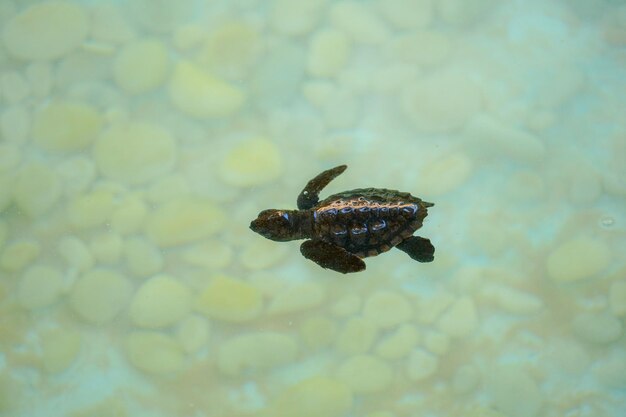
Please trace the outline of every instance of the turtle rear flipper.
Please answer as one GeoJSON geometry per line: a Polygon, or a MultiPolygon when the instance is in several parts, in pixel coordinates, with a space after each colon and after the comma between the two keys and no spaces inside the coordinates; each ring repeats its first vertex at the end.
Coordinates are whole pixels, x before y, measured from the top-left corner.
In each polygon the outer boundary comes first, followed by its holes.
{"type": "Polygon", "coordinates": [[[420,262],[430,262],[434,260],[434,255],[435,249],[429,239],[424,238],[417,236],[412,236],[395,246],[397,248],[408,254],[411,258],[420,262]]]}
{"type": "Polygon", "coordinates": [[[345,274],[365,270],[366,266],[364,261],[360,258],[341,247],[321,240],[308,240],[303,242],[300,248],[301,252],[304,257],[313,261],[324,268],[331,269],[345,274]]]}
{"type": "Polygon", "coordinates": [[[308,182],[303,190],[298,197],[297,202],[298,209],[305,210],[312,208],[319,202],[319,192],[335,178],[339,175],[344,172],[347,167],[346,165],[341,165],[334,168],[324,171],[308,182]]]}

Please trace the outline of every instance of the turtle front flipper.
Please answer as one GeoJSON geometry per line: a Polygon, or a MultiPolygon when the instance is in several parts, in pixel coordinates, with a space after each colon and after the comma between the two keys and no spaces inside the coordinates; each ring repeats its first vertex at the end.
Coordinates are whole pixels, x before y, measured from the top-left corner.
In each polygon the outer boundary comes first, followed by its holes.
{"type": "Polygon", "coordinates": [[[297,202],[298,209],[305,210],[312,208],[319,202],[319,192],[335,178],[339,175],[344,172],[348,165],[341,165],[334,168],[324,171],[308,182],[303,190],[298,197],[297,202]]]}
{"type": "Polygon", "coordinates": [[[424,238],[417,236],[411,236],[411,237],[398,244],[396,247],[408,254],[411,258],[420,262],[430,262],[434,260],[434,255],[435,249],[429,239],[424,238]]]}
{"type": "Polygon", "coordinates": [[[363,271],[366,267],[365,262],[357,256],[336,245],[320,240],[308,240],[303,242],[300,248],[301,252],[304,257],[313,261],[322,267],[346,274],[347,273],[363,271]]]}

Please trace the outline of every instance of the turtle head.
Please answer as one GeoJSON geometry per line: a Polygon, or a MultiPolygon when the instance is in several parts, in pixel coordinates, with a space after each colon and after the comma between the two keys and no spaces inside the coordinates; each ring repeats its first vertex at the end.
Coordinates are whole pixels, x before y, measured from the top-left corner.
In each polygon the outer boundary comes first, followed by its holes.
{"type": "Polygon", "coordinates": [[[278,241],[287,241],[301,238],[298,224],[299,220],[297,214],[297,210],[281,210],[270,209],[260,212],[257,218],[251,222],[250,227],[253,231],[271,240],[278,241]]]}

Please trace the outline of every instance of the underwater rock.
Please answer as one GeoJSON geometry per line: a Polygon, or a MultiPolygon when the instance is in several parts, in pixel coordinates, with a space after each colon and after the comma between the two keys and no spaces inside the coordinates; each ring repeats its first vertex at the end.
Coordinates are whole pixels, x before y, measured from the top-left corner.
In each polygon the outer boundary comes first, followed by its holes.
{"type": "Polygon", "coordinates": [[[6,246],[0,258],[0,267],[9,271],[19,271],[28,265],[40,255],[41,251],[41,246],[39,242],[34,240],[22,240],[10,244],[6,246]]]}
{"type": "Polygon", "coordinates": [[[626,316],[626,280],[622,280],[620,281],[616,281],[612,283],[609,289],[609,303],[611,311],[616,317],[622,317],[626,316]]]}
{"type": "Polygon", "coordinates": [[[26,309],[34,309],[46,307],[53,304],[57,301],[63,290],[64,282],[62,273],[56,268],[50,266],[38,264],[35,264],[28,267],[23,273],[18,283],[17,290],[17,299],[20,306],[26,309]]]}
{"type": "Polygon", "coordinates": [[[236,376],[249,371],[268,370],[289,363],[295,359],[297,351],[297,344],[294,338],[286,334],[266,331],[268,332],[256,332],[243,334],[220,343],[217,354],[217,368],[223,374],[229,376],[236,376]]]}
{"type": "Polygon", "coordinates": [[[607,313],[580,313],[572,320],[572,330],[575,335],[584,341],[596,344],[603,345],[609,344],[618,340],[622,335],[622,324],[620,320],[607,313]]]}
{"type": "Polygon", "coordinates": [[[280,34],[290,36],[298,36],[303,35],[311,31],[322,17],[327,0],[273,0],[271,5],[270,24],[275,31],[280,34]]]}
{"type": "Polygon", "coordinates": [[[591,278],[597,275],[609,265],[611,257],[609,246],[603,241],[595,238],[580,236],[571,239],[561,244],[551,251],[546,261],[546,265],[548,277],[555,281],[564,283],[582,280],[591,278]]]}
{"type": "Polygon", "coordinates": [[[394,327],[409,320],[412,316],[412,311],[411,306],[407,300],[397,292],[382,290],[374,293],[365,300],[362,313],[364,318],[372,322],[377,326],[384,328],[394,327]]]}
{"type": "Polygon", "coordinates": [[[443,332],[452,337],[463,337],[472,333],[478,327],[478,319],[474,302],[472,298],[468,296],[461,296],[444,313],[440,319],[438,325],[443,332]]]}
{"type": "Polygon", "coordinates": [[[326,291],[324,287],[315,282],[303,282],[291,285],[279,291],[273,296],[267,309],[267,314],[280,314],[300,312],[320,305],[324,300],[326,295],[326,291]]]}
{"type": "Polygon", "coordinates": [[[421,28],[427,27],[432,21],[433,17],[433,0],[377,0],[376,6],[386,20],[396,28],[401,30],[421,28]]]}
{"type": "Polygon", "coordinates": [[[334,77],[346,64],[349,56],[351,44],[350,39],[343,32],[332,29],[324,29],[315,33],[311,39],[307,61],[307,67],[309,74],[315,77],[334,77]]]}
{"type": "Polygon", "coordinates": [[[42,364],[44,369],[50,373],[58,373],[68,368],[74,361],[80,352],[82,337],[80,332],[70,328],[59,328],[44,333],[41,337],[42,357],[42,364]]]}
{"type": "Polygon", "coordinates": [[[95,324],[103,324],[112,321],[126,306],[130,298],[132,291],[132,284],[126,277],[119,273],[111,270],[103,269],[93,269],[83,274],[76,282],[71,291],[69,299],[69,304],[76,313],[80,317],[87,322],[95,324]]]}
{"type": "Polygon", "coordinates": [[[344,354],[355,354],[364,353],[368,351],[374,342],[378,333],[378,329],[374,323],[361,317],[356,316],[348,320],[340,331],[336,340],[336,350],[344,354]]]}
{"type": "Polygon", "coordinates": [[[143,277],[151,275],[161,271],[164,264],[163,255],[160,249],[152,242],[144,237],[138,236],[129,238],[123,242],[123,255],[128,269],[131,274],[139,277],[143,277]]]}
{"type": "Polygon", "coordinates": [[[209,284],[199,295],[195,302],[195,309],[211,318],[231,322],[244,322],[252,320],[259,317],[263,304],[262,293],[256,288],[243,281],[223,276],[217,276],[211,280],[209,284]]]}
{"type": "Polygon", "coordinates": [[[417,130],[429,133],[448,133],[463,127],[468,120],[482,108],[482,91],[478,84],[467,76],[465,72],[458,70],[449,70],[424,77],[406,86],[403,92],[402,101],[402,109],[407,118],[411,121],[417,130]]]}
{"type": "Polygon", "coordinates": [[[32,133],[35,143],[42,149],[59,152],[69,152],[84,149],[90,145],[101,128],[103,123],[102,117],[92,106],[81,103],[54,101],[37,113],[33,122],[32,133]]]}
{"type": "Polygon", "coordinates": [[[89,249],[95,259],[102,264],[116,264],[119,260],[122,253],[123,239],[119,234],[112,232],[104,232],[92,238],[89,243],[89,249]]]}
{"type": "Polygon", "coordinates": [[[225,215],[222,210],[211,202],[203,199],[185,198],[163,204],[147,216],[145,224],[146,235],[155,243],[161,247],[170,247],[190,243],[207,237],[214,234],[223,228],[225,224],[225,215]]]}
{"type": "Polygon", "coordinates": [[[404,324],[400,326],[392,333],[378,343],[375,349],[376,354],[385,359],[398,359],[406,356],[413,350],[419,339],[419,333],[416,327],[411,324],[404,324]]]}
{"type": "Polygon", "coordinates": [[[157,40],[149,39],[140,39],[127,44],[122,49],[115,58],[113,66],[113,71],[115,82],[125,91],[130,94],[142,94],[158,88],[164,83],[169,69],[168,51],[166,45],[157,40]]]}
{"type": "Polygon", "coordinates": [[[413,381],[420,381],[429,377],[436,373],[439,363],[438,357],[420,348],[412,350],[408,359],[407,372],[409,378],[413,381]]]}
{"type": "Polygon", "coordinates": [[[38,162],[33,162],[23,168],[19,173],[15,182],[14,195],[15,202],[19,208],[23,210],[29,217],[38,217],[46,213],[56,205],[61,195],[62,184],[58,174],[45,164],[38,162]]]}
{"type": "Polygon", "coordinates": [[[387,363],[372,355],[362,354],[353,356],[345,360],[339,367],[337,371],[337,378],[342,381],[356,394],[369,394],[383,391],[388,388],[392,381],[393,377],[393,372],[391,368],[387,363]]]}
{"type": "Polygon", "coordinates": [[[386,41],[389,35],[389,31],[385,24],[371,8],[359,2],[350,0],[337,1],[331,6],[330,13],[330,19],[333,25],[349,35],[355,43],[359,43],[371,45],[377,45],[386,41]]]}
{"type": "Polygon", "coordinates": [[[206,318],[195,315],[190,315],[180,321],[176,330],[176,339],[186,353],[192,353],[196,352],[205,346],[209,340],[210,332],[210,323],[206,318]]]}
{"type": "Polygon", "coordinates": [[[270,415],[277,417],[290,417],[294,416],[303,417],[340,417],[345,415],[351,407],[353,400],[351,391],[345,384],[335,379],[321,376],[316,376],[301,381],[291,386],[281,393],[270,408],[270,415]]]}
{"type": "Polygon", "coordinates": [[[32,60],[51,60],[62,56],[78,47],[87,36],[89,28],[89,17],[83,8],[77,4],[64,1],[46,1],[39,4],[35,4],[10,20],[4,28],[2,37],[7,50],[13,55],[21,59],[32,60]]]}
{"type": "Polygon", "coordinates": [[[169,326],[177,322],[187,315],[191,310],[191,303],[192,297],[191,290],[176,279],[167,275],[159,275],[145,281],[137,290],[131,302],[129,313],[131,319],[134,324],[141,327],[156,328],[169,326]]]}
{"type": "Polygon", "coordinates": [[[175,339],[166,334],[154,331],[135,331],[128,336],[126,346],[129,359],[132,365],[142,371],[157,374],[167,374],[176,372],[183,369],[185,362],[185,357],[182,349],[175,339]]]}
{"type": "Polygon", "coordinates": [[[246,93],[235,85],[220,79],[205,71],[189,61],[180,61],[175,68],[169,86],[169,94],[174,105],[180,110],[188,115],[199,119],[228,117],[236,113],[242,107],[246,100],[246,93]]]}
{"type": "Polygon", "coordinates": [[[94,157],[98,168],[105,177],[130,185],[143,184],[161,175],[168,173],[174,166],[177,156],[177,148],[175,140],[168,131],[155,124],[135,122],[131,123],[114,125],[102,134],[96,141],[94,147],[94,157]]]}
{"type": "Polygon", "coordinates": [[[114,193],[108,190],[96,190],[87,193],[78,195],[72,198],[68,203],[66,207],[66,215],[69,224],[79,229],[86,229],[96,227],[105,223],[108,219],[114,207],[114,193]]]}
{"type": "Polygon", "coordinates": [[[283,171],[283,161],[278,146],[273,142],[265,138],[259,137],[255,137],[243,141],[232,148],[220,165],[219,170],[220,178],[227,184],[238,187],[248,187],[268,183],[278,178],[283,171]]]}
{"type": "Polygon", "coordinates": [[[94,266],[94,259],[87,246],[83,240],[76,236],[69,235],[61,237],[56,244],[56,248],[60,256],[72,272],[78,272],[82,273],[90,269],[94,266]]]}

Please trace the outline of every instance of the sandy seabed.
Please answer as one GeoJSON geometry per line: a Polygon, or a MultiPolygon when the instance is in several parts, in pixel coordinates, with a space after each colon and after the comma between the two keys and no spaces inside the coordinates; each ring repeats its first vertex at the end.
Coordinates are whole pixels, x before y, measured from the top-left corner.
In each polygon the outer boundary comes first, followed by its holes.
{"type": "Polygon", "coordinates": [[[626,409],[626,38],[626,2],[617,0],[562,1],[420,0],[59,1],[1,1],[0,10],[0,416],[23,417],[314,417],[621,417],[626,409]],[[345,163],[350,167],[323,194],[360,187],[398,188],[435,203],[418,234],[430,238],[437,249],[434,263],[418,264],[397,249],[366,261],[367,271],[345,276],[321,268],[300,256],[298,242],[274,243],[249,231],[248,224],[262,208],[293,208],[304,184],[322,170],[345,163]]]}

